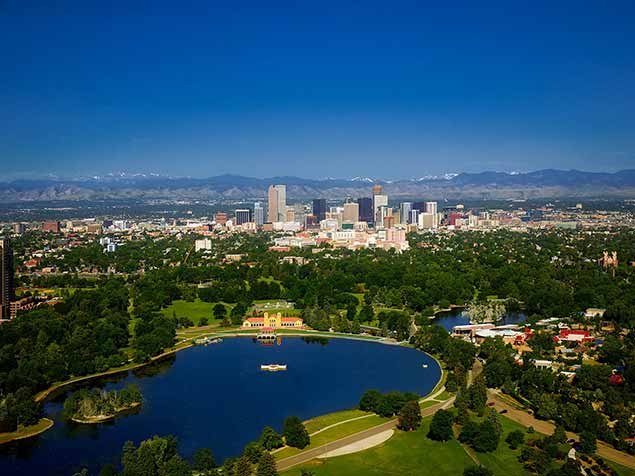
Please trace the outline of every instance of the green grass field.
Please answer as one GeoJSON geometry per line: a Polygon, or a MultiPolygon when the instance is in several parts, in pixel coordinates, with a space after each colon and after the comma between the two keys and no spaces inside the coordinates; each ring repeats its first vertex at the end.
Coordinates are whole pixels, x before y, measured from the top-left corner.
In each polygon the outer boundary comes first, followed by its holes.
{"type": "MultiPolygon", "coordinates": [[[[213,308],[218,303],[209,303],[196,299],[195,301],[189,302],[182,300],[176,300],[169,306],[161,310],[162,314],[167,317],[172,317],[175,313],[177,317],[187,317],[193,321],[196,326],[202,317],[207,317],[210,324],[214,323],[213,308]]],[[[234,305],[222,303],[227,307],[228,314],[233,306],[234,305]]]]}
{"type": "MultiPolygon", "coordinates": [[[[335,475],[340,476],[367,475],[382,476],[415,475],[460,476],[466,466],[475,464],[456,439],[443,443],[432,441],[426,437],[431,417],[424,419],[421,429],[408,433],[398,432],[386,442],[376,447],[358,453],[322,460],[314,460],[284,472],[284,476],[300,476],[302,469],[308,469],[318,476],[326,476],[335,475]]],[[[509,432],[517,429],[526,432],[524,427],[504,417],[500,417],[503,433],[497,450],[491,453],[473,453],[481,464],[493,471],[495,476],[529,476],[518,460],[521,449],[511,450],[504,440],[509,432]]],[[[611,464],[621,476],[635,476],[635,471],[611,464]]],[[[530,435],[526,433],[526,438],[540,438],[538,434],[530,435]]]]}
{"type": "Polygon", "coordinates": [[[309,434],[314,433],[314,432],[333,424],[359,417],[372,414],[358,409],[352,409],[350,410],[345,410],[324,415],[314,418],[305,422],[305,426],[309,434]]]}
{"type": "Polygon", "coordinates": [[[407,433],[399,432],[386,442],[374,448],[354,454],[310,462],[282,473],[287,476],[300,476],[302,467],[314,472],[315,476],[327,476],[388,475],[392,476],[411,475],[460,476],[465,466],[469,465],[471,461],[468,456],[458,442],[454,441],[443,443],[432,441],[425,436],[431,419],[427,418],[419,431],[407,433]]]}
{"type": "Polygon", "coordinates": [[[323,431],[311,437],[311,444],[303,450],[289,447],[285,448],[278,452],[274,453],[275,458],[279,460],[322,445],[373,427],[389,420],[374,414],[365,418],[348,422],[323,431]]]}

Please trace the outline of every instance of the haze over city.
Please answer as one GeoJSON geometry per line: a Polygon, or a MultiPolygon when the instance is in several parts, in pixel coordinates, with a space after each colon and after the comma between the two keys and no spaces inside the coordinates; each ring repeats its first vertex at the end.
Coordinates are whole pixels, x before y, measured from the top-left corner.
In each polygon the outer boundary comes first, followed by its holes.
{"type": "Polygon", "coordinates": [[[182,7],[166,1],[116,6],[95,2],[28,2],[0,1],[0,104],[0,157],[2,179],[56,174],[62,176],[100,174],[119,170],[203,177],[230,173],[261,177],[293,175],[309,178],[362,176],[404,178],[449,172],[526,171],[548,168],[614,171],[633,167],[635,157],[635,59],[634,2],[533,2],[525,7],[502,2],[443,7],[411,2],[320,2],[243,3],[239,8],[198,1],[182,7]]]}
{"type": "Polygon", "coordinates": [[[212,0],[173,1],[0,0],[0,476],[635,476],[635,2],[629,1],[440,2],[356,0],[219,2],[212,0]]]}

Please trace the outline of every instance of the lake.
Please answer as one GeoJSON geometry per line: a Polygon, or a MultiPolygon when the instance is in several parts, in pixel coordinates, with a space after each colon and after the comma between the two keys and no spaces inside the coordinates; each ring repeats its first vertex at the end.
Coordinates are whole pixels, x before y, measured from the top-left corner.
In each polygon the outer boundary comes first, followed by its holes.
{"type": "Polygon", "coordinates": [[[307,338],[284,337],[279,344],[266,346],[246,337],[225,339],[221,344],[193,347],[179,352],[167,361],[100,382],[92,381],[87,387],[99,386],[109,390],[134,383],[140,388],[145,400],[143,405],[136,413],[120,417],[111,422],[95,425],[84,425],[66,421],[60,416],[67,390],[46,401],[45,413],[56,421],[54,427],[37,437],[0,446],[0,475],[47,474],[68,476],[85,466],[95,475],[104,463],[117,463],[124,442],[131,439],[135,444],[154,435],[172,434],[178,437],[181,454],[189,458],[198,447],[211,447],[218,462],[227,457],[239,455],[245,444],[258,438],[263,427],[269,425],[280,431],[285,417],[295,415],[304,420],[323,414],[356,406],[363,392],[368,389],[410,391],[425,395],[433,389],[442,373],[438,364],[429,356],[413,349],[364,341],[340,339],[321,339],[317,342],[309,342],[307,338]],[[273,373],[260,371],[260,364],[281,363],[288,365],[288,371],[273,373]]]}
{"type": "MultiPolygon", "coordinates": [[[[432,323],[443,326],[446,330],[451,331],[452,327],[459,325],[465,325],[470,324],[470,319],[466,312],[463,308],[454,308],[450,311],[446,311],[438,313],[432,323]]],[[[500,324],[516,324],[526,320],[526,315],[522,313],[507,313],[500,324]]]]}

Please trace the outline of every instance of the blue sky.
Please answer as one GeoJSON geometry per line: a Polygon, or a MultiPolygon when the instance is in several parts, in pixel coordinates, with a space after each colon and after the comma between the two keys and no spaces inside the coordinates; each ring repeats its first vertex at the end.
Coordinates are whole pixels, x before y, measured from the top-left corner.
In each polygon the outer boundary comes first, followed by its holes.
{"type": "Polygon", "coordinates": [[[218,2],[134,2],[58,1],[0,0],[0,177],[54,174],[71,175],[126,171],[202,176],[232,173],[263,177],[277,175],[404,178],[447,172],[492,170],[523,171],[550,168],[597,170],[635,169],[635,2],[603,2],[509,2],[454,2],[452,7],[438,7],[439,2],[218,2]]]}

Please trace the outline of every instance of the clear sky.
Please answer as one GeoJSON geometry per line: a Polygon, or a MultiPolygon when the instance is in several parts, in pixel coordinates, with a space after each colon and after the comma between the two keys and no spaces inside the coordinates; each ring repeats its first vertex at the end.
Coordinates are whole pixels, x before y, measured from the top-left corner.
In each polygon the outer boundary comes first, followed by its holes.
{"type": "Polygon", "coordinates": [[[522,171],[550,168],[597,170],[635,169],[635,1],[430,2],[364,1],[229,2],[156,0],[143,2],[0,0],[0,178],[42,174],[78,175],[124,170],[205,177],[225,173],[265,177],[275,175],[406,178],[446,172],[493,170],[522,171]]]}

